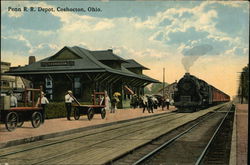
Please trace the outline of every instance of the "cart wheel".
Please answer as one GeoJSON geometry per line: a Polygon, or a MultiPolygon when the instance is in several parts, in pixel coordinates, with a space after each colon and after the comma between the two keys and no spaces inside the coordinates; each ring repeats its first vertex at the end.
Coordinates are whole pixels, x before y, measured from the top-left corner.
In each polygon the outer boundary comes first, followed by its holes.
{"type": "Polygon", "coordinates": [[[40,112],[34,112],[32,115],[32,117],[31,122],[33,127],[35,128],[39,127],[42,121],[42,116],[40,112]]]}
{"type": "Polygon", "coordinates": [[[106,111],[103,107],[101,110],[101,115],[102,119],[104,119],[106,115],[106,111]]]}
{"type": "Polygon", "coordinates": [[[12,131],[17,127],[18,117],[17,113],[13,112],[12,112],[8,113],[8,115],[6,116],[6,120],[5,124],[6,128],[8,131],[12,131]]]}
{"type": "Polygon", "coordinates": [[[80,116],[80,112],[78,108],[75,108],[74,111],[74,118],[75,120],[79,120],[80,116]]]}
{"type": "Polygon", "coordinates": [[[19,116],[19,120],[17,124],[17,127],[22,127],[23,123],[24,125],[24,120],[20,117],[19,116]]]}
{"type": "Polygon", "coordinates": [[[88,115],[88,120],[91,120],[92,119],[94,115],[94,111],[93,108],[89,108],[88,111],[87,117],[88,115]]]}

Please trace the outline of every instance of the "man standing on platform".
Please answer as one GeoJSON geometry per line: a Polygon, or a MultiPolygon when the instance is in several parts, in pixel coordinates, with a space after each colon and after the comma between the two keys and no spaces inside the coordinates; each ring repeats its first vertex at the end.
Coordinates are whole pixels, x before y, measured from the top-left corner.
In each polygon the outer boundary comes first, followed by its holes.
{"type": "Polygon", "coordinates": [[[42,107],[42,123],[44,123],[45,119],[46,115],[45,117],[46,111],[45,113],[46,106],[49,102],[47,98],[45,97],[45,93],[43,92],[41,92],[41,97],[39,97],[37,102],[36,106],[38,106],[40,102],[40,106],[42,107]]]}
{"type": "Polygon", "coordinates": [[[69,90],[65,96],[65,105],[67,112],[67,120],[70,120],[72,105],[73,100],[74,102],[74,97],[73,99],[72,94],[73,96],[72,91],[69,90]]]}
{"type": "Polygon", "coordinates": [[[170,101],[168,97],[166,100],[166,104],[168,111],[169,109],[170,101]]]}
{"type": "Polygon", "coordinates": [[[10,107],[17,107],[17,98],[14,96],[12,90],[10,93],[10,107]]]}

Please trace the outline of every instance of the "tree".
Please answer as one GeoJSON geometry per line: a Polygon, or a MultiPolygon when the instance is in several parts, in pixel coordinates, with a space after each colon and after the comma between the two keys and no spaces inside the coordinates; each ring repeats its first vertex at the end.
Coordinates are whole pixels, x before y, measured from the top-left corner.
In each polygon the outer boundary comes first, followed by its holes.
{"type": "Polygon", "coordinates": [[[249,93],[248,94],[249,88],[249,63],[247,66],[243,68],[240,76],[240,79],[238,91],[238,95],[241,101],[241,105],[242,104],[244,99],[248,101],[249,93]]]}
{"type": "MultiPolygon", "coordinates": [[[[159,93],[159,90],[163,88],[163,83],[154,83],[150,86],[152,87],[146,88],[148,87],[144,88],[144,93],[147,94],[152,94],[150,95],[159,93]]],[[[168,84],[169,83],[165,83],[165,88],[168,84]]]]}

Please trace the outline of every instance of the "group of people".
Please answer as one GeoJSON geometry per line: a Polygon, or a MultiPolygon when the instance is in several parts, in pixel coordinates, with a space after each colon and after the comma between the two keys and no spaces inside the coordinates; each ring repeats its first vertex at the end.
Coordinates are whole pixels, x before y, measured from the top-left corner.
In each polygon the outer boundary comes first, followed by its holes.
{"type": "MultiPolygon", "coordinates": [[[[42,109],[41,114],[42,112],[42,123],[44,123],[45,117],[45,110],[46,106],[49,102],[47,98],[45,96],[44,92],[41,92],[41,97],[38,98],[36,105],[38,107],[39,105],[42,109]]],[[[9,91],[10,99],[10,107],[13,108],[17,107],[18,105],[17,97],[14,95],[12,91],[9,91]]]]}
{"type": "MultiPolygon", "coordinates": [[[[149,113],[153,113],[153,109],[156,109],[161,106],[164,108],[166,106],[169,111],[170,102],[169,98],[163,99],[165,98],[158,98],[150,96],[145,96],[137,97],[137,95],[135,93],[132,97],[131,101],[131,105],[134,109],[135,108],[138,106],[142,108],[143,108],[143,114],[146,109],[147,109],[149,113]]],[[[106,107],[105,108],[106,110],[110,110],[110,113],[115,113],[115,112],[117,108],[117,105],[120,101],[118,97],[122,95],[118,92],[115,92],[110,100],[109,96],[105,90],[105,103],[106,107]]],[[[72,107],[72,103],[76,100],[73,95],[72,91],[68,91],[66,95],[65,96],[65,105],[67,112],[67,119],[70,120],[71,111],[72,107]]]]}
{"type": "MultiPolygon", "coordinates": [[[[106,96],[105,100],[106,110],[109,110],[110,109],[110,113],[115,113],[116,108],[117,110],[117,105],[120,101],[119,98],[120,94],[119,92],[115,92],[113,95],[112,99],[110,99],[107,93],[107,91],[105,91],[105,98],[106,96]],[[110,108],[110,103],[111,103],[111,107],[110,108]]],[[[70,120],[70,117],[72,109],[72,103],[77,100],[75,98],[73,95],[72,91],[69,90],[65,96],[65,105],[67,113],[67,120],[70,120]]],[[[101,103],[99,104],[102,104],[103,100],[99,102],[101,103]]]]}
{"type": "MultiPolygon", "coordinates": [[[[143,114],[146,109],[147,109],[149,113],[153,113],[153,109],[155,109],[160,106],[165,107],[166,105],[168,110],[169,108],[170,102],[168,98],[166,99],[161,98],[161,100],[155,97],[149,96],[144,96],[138,97],[135,93],[132,97],[131,102],[131,107],[135,108],[139,106],[139,107],[143,108],[143,114]]],[[[118,97],[122,95],[118,92],[115,92],[110,100],[109,96],[105,90],[105,100],[106,110],[110,110],[110,113],[115,113],[115,112],[117,108],[117,105],[120,101],[118,97]]],[[[71,90],[70,90],[66,92],[65,98],[66,116],[67,120],[72,120],[70,119],[72,108],[72,103],[77,101],[73,94],[71,90]]],[[[42,123],[44,122],[45,116],[46,105],[50,103],[49,102],[47,98],[45,97],[45,93],[41,91],[41,97],[38,98],[36,106],[40,106],[42,109],[42,123]]],[[[13,94],[13,92],[10,92],[10,106],[13,107],[17,107],[17,99],[13,94]]]]}
{"type": "Polygon", "coordinates": [[[146,95],[138,97],[136,94],[133,94],[130,102],[131,108],[135,108],[134,109],[138,107],[143,108],[143,114],[146,108],[147,109],[149,113],[153,113],[153,109],[157,109],[159,107],[167,107],[168,111],[169,109],[170,104],[170,100],[169,98],[157,97],[149,95],[146,95]]]}
{"type": "MultiPolygon", "coordinates": [[[[111,106],[110,113],[115,113],[115,111],[117,108],[117,104],[118,104],[120,100],[119,99],[120,94],[117,92],[115,92],[111,100],[110,99],[106,91],[105,94],[106,92],[105,96],[106,96],[105,100],[106,110],[109,110],[110,106],[109,106],[111,101],[111,106]]],[[[75,97],[73,96],[73,92],[70,90],[66,92],[65,98],[66,116],[67,120],[71,120],[70,118],[72,110],[72,103],[77,101],[75,97]]],[[[46,98],[44,93],[42,91],[41,102],[41,104],[40,104],[42,108],[43,121],[45,118],[45,108],[46,106],[49,102],[47,98],[46,98]]],[[[39,104],[39,100],[38,99],[37,105],[39,104]]]]}

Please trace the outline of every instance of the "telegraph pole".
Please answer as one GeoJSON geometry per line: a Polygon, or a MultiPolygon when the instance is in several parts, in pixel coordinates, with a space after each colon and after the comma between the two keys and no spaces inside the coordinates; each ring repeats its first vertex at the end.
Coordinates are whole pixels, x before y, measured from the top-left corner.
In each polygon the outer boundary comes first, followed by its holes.
{"type": "Polygon", "coordinates": [[[164,90],[165,86],[165,68],[163,68],[163,85],[162,86],[163,88],[162,93],[163,91],[162,95],[163,97],[162,104],[162,110],[164,110],[164,106],[165,94],[165,88],[164,90]]]}

